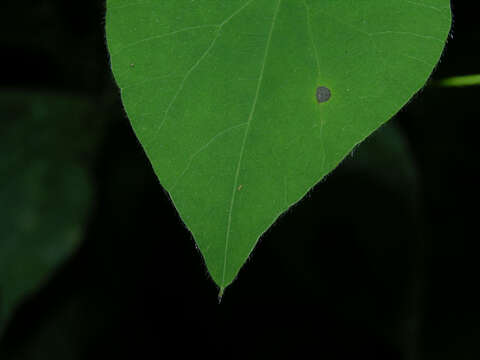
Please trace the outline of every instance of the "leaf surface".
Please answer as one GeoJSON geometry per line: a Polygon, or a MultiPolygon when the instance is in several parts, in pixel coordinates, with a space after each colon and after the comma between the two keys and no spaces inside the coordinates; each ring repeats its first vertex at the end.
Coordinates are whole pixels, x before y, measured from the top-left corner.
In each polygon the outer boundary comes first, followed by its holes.
{"type": "Polygon", "coordinates": [[[80,159],[91,153],[92,133],[87,131],[86,120],[92,117],[92,108],[86,100],[56,95],[10,91],[0,91],[0,112],[2,119],[0,130],[0,337],[13,313],[23,299],[44,284],[58,266],[66,260],[80,244],[92,198],[92,188],[89,176],[80,159]]]}
{"type": "Polygon", "coordinates": [[[113,72],[120,88],[125,109],[162,185],[169,193],[181,217],[192,233],[213,279],[223,291],[234,279],[260,237],[282,213],[299,200],[321,179],[336,167],[353,148],[404,106],[425,83],[439,59],[450,29],[451,14],[448,0],[195,0],[107,0],[107,37],[113,72]],[[319,87],[326,87],[331,93],[319,101],[319,87]]]}

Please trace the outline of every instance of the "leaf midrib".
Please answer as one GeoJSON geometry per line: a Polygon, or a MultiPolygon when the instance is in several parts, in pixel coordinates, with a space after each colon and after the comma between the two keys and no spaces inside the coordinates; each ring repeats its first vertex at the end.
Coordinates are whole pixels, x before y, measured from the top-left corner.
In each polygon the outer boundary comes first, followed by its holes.
{"type": "Polygon", "coordinates": [[[225,243],[224,258],[222,280],[220,288],[220,294],[222,294],[225,287],[225,280],[227,261],[227,257],[231,228],[233,208],[235,203],[236,196],[241,165],[242,162],[251,123],[255,112],[258,99],[264,76],[265,67],[267,60],[274,28],[282,0],[278,0],[277,6],[274,12],[265,50],[262,66],[257,84],[257,88],[245,130],[236,170],[235,175],[228,217],[225,243]]]}

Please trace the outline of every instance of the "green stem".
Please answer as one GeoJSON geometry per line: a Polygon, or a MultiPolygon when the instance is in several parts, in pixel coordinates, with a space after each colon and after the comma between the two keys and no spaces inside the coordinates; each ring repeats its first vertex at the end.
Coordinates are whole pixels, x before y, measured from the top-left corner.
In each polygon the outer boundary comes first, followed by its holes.
{"type": "Polygon", "coordinates": [[[475,86],[479,86],[480,84],[480,74],[478,75],[472,75],[453,77],[444,79],[439,81],[438,85],[442,87],[456,87],[475,86]]]}

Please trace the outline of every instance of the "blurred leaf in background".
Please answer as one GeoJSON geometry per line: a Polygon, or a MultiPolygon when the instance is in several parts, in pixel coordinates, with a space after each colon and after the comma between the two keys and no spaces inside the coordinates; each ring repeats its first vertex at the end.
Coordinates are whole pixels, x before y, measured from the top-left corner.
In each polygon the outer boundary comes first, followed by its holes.
{"type": "MultiPolygon", "coordinates": [[[[377,338],[405,355],[413,351],[418,333],[418,311],[416,303],[420,278],[413,275],[419,268],[418,259],[423,256],[422,242],[418,235],[423,223],[418,198],[419,188],[417,167],[407,139],[396,120],[392,120],[359,145],[326,180],[316,186],[302,203],[284,216],[269,234],[268,243],[263,245],[260,251],[276,253],[279,262],[271,268],[277,269],[285,262],[283,274],[291,273],[288,283],[297,284],[293,291],[308,299],[313,298],[328,309],[330,314],[342,322],[345,329],[363,327],[363,333],[377,338]],[[302,284],[310,284],[306,292],[302,284]],[[288,246],[296,238],[294,247],[288,246]]],[[[282,283],[285,279],[274,275],[278,270],[274,270],[269,275],[282,283]]],[[[244,281],[256,281],[250,278],[244,281]]]]}
{"type": "Polygon", "coordinates": [[[2,120],[0,131],[0,335],[12,313],[23,298],[37,289],[49,276],[76,248],[81,240],[92,200],[92,188],[87,168],[95,142],[91,138],[95,124],[92,118],[92,109],[88,102],[64,95],[11,92],[1,91],[0,96],[0,116],[2,120]]]}

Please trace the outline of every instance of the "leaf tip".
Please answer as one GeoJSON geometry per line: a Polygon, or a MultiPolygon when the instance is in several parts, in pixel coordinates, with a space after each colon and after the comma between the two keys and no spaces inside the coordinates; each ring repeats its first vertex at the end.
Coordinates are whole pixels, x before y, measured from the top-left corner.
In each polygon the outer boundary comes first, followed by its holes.
{"type": "Polygon", "coordinates": [[[225,288],[223,287],[221,287],[219,291],[218,298],[218,303],[220,304],[222,300],[225,288]]]}

